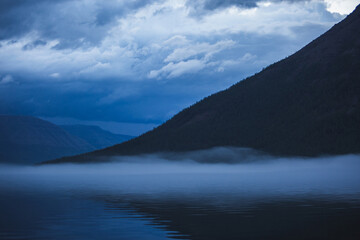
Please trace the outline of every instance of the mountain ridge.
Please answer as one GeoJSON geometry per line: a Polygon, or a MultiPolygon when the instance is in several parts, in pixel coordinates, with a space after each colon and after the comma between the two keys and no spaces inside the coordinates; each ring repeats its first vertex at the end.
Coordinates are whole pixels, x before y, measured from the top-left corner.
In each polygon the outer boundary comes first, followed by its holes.
{"type": "Polygon", "coordinates": [[[133,136],[126,135],[120,134],[115,134],[110,132],[103,129],[98,126],[90,125],[85,125],[75,124],[73,125],[58,125],[62,128],[71,134],[85,140],[86,141],[97,149],[99,149],[117,144],[131,139],[133,136]]]}
{"type": "Polygon", "coordinates": [[[27,116],[0,115],[0,163],[23,164],[32,164],[62,156],[71,155],[94,150],[92,146],[85,141],[70,134],[61,128],[49,122],[33,117],[27,116]]]}
{"type": "Polygon", "coordinates": [[[225,90],[214,94],[183,110],[166,122],[153,130],[122,144],[85,154],[67,158],[59,159],[53,162],[91,161],[98,157],[106,156],[142,154],[171,151],[178,152],[205,149],[220,146],[230,146],[251,148],[275,155],[306,156],[355,153],[360,153],[360,84],[360,5],[341,22],[294,54],[276,63],[272,64],[260,72],[237,83],[225,90]]]}
{"type": "Polygon", "coordinates": [[[21,164],[29,164],[38,163],[60,157],[83,153],[109,146],[128,140],[132,136],[113,134],[101,129],[100,127],[79,125],[59,126],[45,120],[30,116],[0,115],[0,163],[21,164]]]}

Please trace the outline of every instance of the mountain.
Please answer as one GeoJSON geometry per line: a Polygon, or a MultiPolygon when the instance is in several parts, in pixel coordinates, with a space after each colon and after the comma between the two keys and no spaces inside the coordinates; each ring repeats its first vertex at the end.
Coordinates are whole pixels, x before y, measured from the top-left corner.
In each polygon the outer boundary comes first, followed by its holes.
{"type": "Polygon", "coordinates": [[[32,164],[64,156],[77,154],[95,150],[95,148],[84,140],[70,134],[61,128],[51,123],[34,117],[26,116],[10,116],[0,115],[0,163],[25,164],[32,164]]]}
{"type": "Polygon", "coordinates": [[[90,144],[97,149],[100,149],[127,141],[134,137],[131,136],[118,134],[114,134],[110,132],[106,131],[101,128],[97,126],[79,125],[61,125],[60,127],[62,128],[69,133],[74,136],[76,136],[84,140],[90,144]]]}
{"type": "Polygon", "coordinates": [[[80,161],[91,161],[100,156],[129,155],[157,152],[172,151],[176,152],[211,148],[217,146],[234,146],[251,148],[278,155],[313,156],[327,154],[337,154],[360,153],[360,6],[355,11],[324,34],[291,56],[272,65],[251,77],[239,82],[228,89],[212,95],[177,114],[171,119],[155,129],[125,143],[83,155],[56,160],[55,162],[80,161]]]}

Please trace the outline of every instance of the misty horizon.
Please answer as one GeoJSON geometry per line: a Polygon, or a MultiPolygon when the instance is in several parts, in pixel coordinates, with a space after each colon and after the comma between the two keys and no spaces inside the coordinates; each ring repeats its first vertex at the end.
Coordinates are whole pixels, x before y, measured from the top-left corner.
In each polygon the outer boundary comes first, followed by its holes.
{"type": "MultiPolygon", "coordinates": [[[[206,150],[194,154],[180,155],[175,161],[173,154],[171,160],[155,154],[146,156],[124,157],[118,157],[107,163],[58,164],[37,166],[1,165],[0,171],[1,187],[10,186],[16,190],[15,183],[38,191],[42,189],[53,188],[60,184],[62,188],[81,188],[101,191],[106,189],[121,191],[121,187],[138,194],[147,193],[144,189],[156,192],[172,191],[173,186],[178,191],[192,192],[196,189],[211,189],[210,191],[221,191],[230,193],[241,192],[269,193],[276,189],[279,195],[284,195],[288,193],[309,194],[333,194],[358,193],[360,189],[360,178],[358,174],[360,167],[360,155],[355,155],[309,158],[294,158],[263,156],[257,155],[256,159],[248,160],[252,158],[247,155],[248,162],[234,161],[234,153],[231,154],[230,163],[210,163],[202,159],[203,163],[198,160],[207,156],[206,150]]],[[[244,158],[244,152],[236,157],[244,158]]],[[[211,155],[217,150],[210,150],[211,155]]],[[[223,148],[219,151],[223,153],[223,148]]]]}

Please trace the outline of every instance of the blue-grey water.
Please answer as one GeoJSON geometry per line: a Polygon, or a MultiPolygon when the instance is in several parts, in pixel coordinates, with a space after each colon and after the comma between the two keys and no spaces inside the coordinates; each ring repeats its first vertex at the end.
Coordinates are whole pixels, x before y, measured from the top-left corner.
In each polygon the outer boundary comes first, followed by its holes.
{"type": "Polygon", "coordinates": [[[32,166],[18,166],[0,165],[0,239],[171,239],[360,239],[360,155],[343,156],[308,159],[280,159],[272,158],[236,164],[207,164],[190,161],[168,161],[152,157],[131,158],[126,161],[103,164],[95,164],[32,166]]]}

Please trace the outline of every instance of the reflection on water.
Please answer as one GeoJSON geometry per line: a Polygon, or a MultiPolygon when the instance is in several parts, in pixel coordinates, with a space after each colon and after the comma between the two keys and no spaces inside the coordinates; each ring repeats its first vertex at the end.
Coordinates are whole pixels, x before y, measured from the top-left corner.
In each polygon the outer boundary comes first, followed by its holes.
{"type": "Polygon", "coordinates": [[[53,239],[57,240],[68,239],[77,239],[81,240],[94,239],[168,239],[168,236],[177,235],[177,233],[153,227],[150,219],[137,213],[124,210],[116,211],[104,208],[104,204],[94,201],[90,201],[76,196],[52,195],[37,195],[18,193],[7,193],[4,197],[4,192],[1,194],[0,239],[53,239]]]}
{"type": "MultiPolygon", "coordinates": [[[[184,202],[182,198],[170,201],[165,199],[163,202],[145,202],[140,200],[132,202],[131,206],[138,211],[151,217],[155,223],[165,226],[167,230],[178,231],[186,235],[191,236],[190,239],[359,239],[360,235],[360,231],[357,227],[360,219],[360,204],[358,196],[356,201],[337,201],[333,199],[322,200],[318,199],[303,199],[281,200],[272,199],[268,202],[261,202],[238,204],[224,207],[206,204],[206,198],[198,202],[184,202]]],[[[118,203],[115,198],[109,198],[110,205],[112,209],[121,208],[121,199],[118,203]]]]}
{"type": "Polygon", "coordinates": [[[360,156],[343,156],[334,158],[280,161],[261,163],[223,165],[219,164],[206,165],[187,162],[180,163],[154,162],[118,163],[99,165],[80,165],[33,167],[20,167],[0,166],[0,239],[178,239],[360,239],[360,230],[358,226],[360,219],[360,156]]]}

